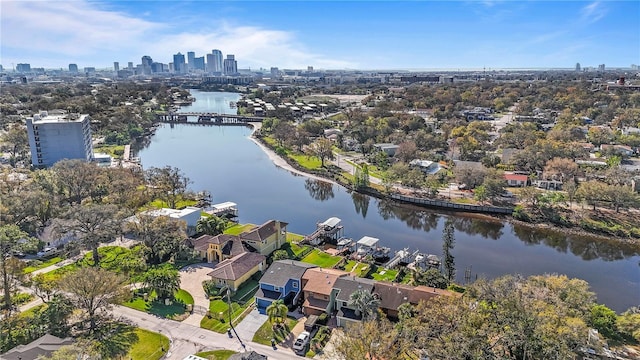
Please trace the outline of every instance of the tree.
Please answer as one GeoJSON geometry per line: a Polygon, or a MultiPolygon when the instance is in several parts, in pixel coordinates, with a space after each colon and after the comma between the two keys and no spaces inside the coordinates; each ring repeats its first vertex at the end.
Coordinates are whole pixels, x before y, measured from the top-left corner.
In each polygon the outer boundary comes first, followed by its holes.
{"type": "Polygon", "coordinates": [[[480,203],[484,203],[487,199],[488,198],[486,186],[482,185],[481,185],[476,188],[475,187],[474,195],[474,199],[480,202],[480,203]]]}
{"type": "Polygon", "coordinates": [[[417,157],[417,153],[418,149],[415,142],[411,141],[406,141],[401,143],[400,143],[396,152],[395,157],[406,163],[408,163],[417,157]]]}
{"type": "Polygon", "coordinates": [[[455,166],[454,173],[456,181],[460,184],[465,184],[467,189],[472,189],[481,184],[482,184],[486,175],[487,171],[484,167],[473,166],[463,165],[455,166]]]}
{"type": "Polygon", "coordinates": [[[74,344],[62,346],[48,357],[44,356],[37,358],[37,360],[67,360],[71,359],[94,360],[99,360],[102,358],[96,348],[96,344],[95,344],[89,340],[77,339],[74,344]]]}
{"type": "Polygon", "coordinates": [[[215,216],[211,216],[209,217],[204,217],[198,220],[196,226],[196,230],[199,234],[203,234],[215,236],[223,233],[227,226],[227,222],[226,219],[215,216]]]}
{"type": "Polygon", "coordinates": [[[321,161],[321,166],[325,168],[325,160],[334,160],[334,154],[332,148],[333,144],[330,140],[321,138],[317,140],[309,146],[309,150],[312,156],[318,157],[321,161]]]}
{"type": "Polygon", "coordinates": [[[424,285],[436,288],[444,289],[449,285],[449,280],[437,269],[431,268],[426,270],[426,271],[420,268],[417,268],[412,270],[411,276],[412,274],[411,283],[413,285],[424,285]]]}
{"type": "Polygon", "coordinates": [[[409,358],[405,351],[410,344],[401,336],[396,328],[385,318],[365,321],[361,324],[355,324],[347,326],[343,334],[338,337],[334,349],[335,354],[331,354],[333,358],[350,360],[361,359],[372,360],[376,359],[395,360],[399,360],[409,358]]]}
{"type": "Polygon", "coordinates": [[[156,292],[158,298],[162,299],[173,298],[174,294],[180,289],[180,276],[178,270],[175,269],[169,266],[159,266],[148,270],[144,275],[143,282],[145,287],[156,292]]]}
{"type": "Polygon", "coordinates": [[[167,261],[179,251],[183,242],[187,238],[186,231],[186,223],[166,216],[154,216],[143,213],[136,215],[137,220],[126,224],[126,229],[131,232],[139,239],[143,242],[145,257],[148,264],[159,264],[167,261]]]}
{"type": "Polygon", "coordinates": [[[544,177],[548,179],[558,180],[564,182],[568,180],[573,180],[578,173],[578,165],[571,159],[555,157],[547,162],[544,168],[544,177]]]}
{"type": "Polygon", "coordinates": [[[55,177],[57,185],[62,192],[67,195],[69,202],[79,204],[85,198],[89,196],[96,180],[101,170],[95,163],[89,163],[85,161],[76,159],[70,160],[65,160],[57,161],[51,169],[55,177]]]}
{"type": "Polygon", "coordinates": [[[599,181],[595,181],[594,180],[581,183],[576,192],[576,197],[581,200],[586,202],[588,205],[592,205],[594,212],[599,201],[605,200],[606,188],[606,184],[599,181]]]}
{"type": "Polygon", "coordinates": [[[632,307],[626,311],[621,314],[617,319],[616,325],[619,331],[624,335],[634,339],[637,341],[640,341],[640,309],[637,307],[632,307]]]}
{"type": "Polygon", "coordinates": [[[288,311],[288,307],[284,303],[283,299],[279,299],[274,301],[266,308],[266,312],[271,323],[282,323],[285,321],[288,311]]]}
{"type": "Polygon", "coordinates": [[[448,282],[451,283],[455,278],[455,262],[454,257],[451,253],[455,245],[453,221],[447,219],[444,226],[442,238],[443,242],[442,249],[443,247],[443,262],[445,274],[444,274],[448,282]]]}
{"type": "Polygon", "coordinates": [[[0,286],[3,294],[3,309],[11,310],[13,308],[12,297],[21,281],[24,277],[22,270],[24,263],[13,256],[16,253],[35,249],[37,241],[24,232],[20,230],[18,226],[14,225],[5,225],[0,227],[0,275],[2,278],[0,286]]]}
{"type": "Polygon", "coordinates": [[[287,121],[283,121],[279,120],[274,123],[273,130],[273,135],[277,142],[278,146],[282,147],[285,141],[293,138],[295,133],[295,129],[293,125],[287,121]]]}
{"type": "Polygon", "coordinates": [[[90,325],[89,331],[93,333],[97,329],[99,314],[100,310],[108,310],[112,304],[121,302],[129,295],[129,291],[125,288],[126,282],[124,277],[115,273],[96,267],[90,267],[88,268],[82,268],[64,277],[60,283],[61,288],[68,293],[72,302],[80,309],[86,312],[90,325]]]}
{"type": "Polygon", "coordinates": [[[103,205],[92,204],[88,205],[78,205],[71,207],[64,217],[67,221],[59,221],[56,226],[58,232],[65,233],[72,232],[83,244],[87,248],[92,251],[93,255],[94,266],[98,266],[100,261],[98,250],[99,244],[113,239],[121,230],[121,217],[118,213],[118,208],[114,205],[103,205]]]}
{"type": "Polygon", "coordinates": [[[492,170],[487,173],[482,184],[485,189],[487,197],[492,201],[496,198],[504,193],[505,182],[502,171],[499,171],[492,170]]]}
{"type": "Polygon", "coordinates": [[[369,173],[368,166],[365,162],[361,165],[355,167],[354,180],[353,180],[355,188],[357,189],[361,189],[365,188],[369,186],[369,173]]]}
{"type": "Polygon", "coordinates": [[[46,328],[48,333],[60,337],[65,337],[69,335],[71,327],[68,321],[74,310],[74,307],[71,301],[65,296],[61,294],[55,294],[47,303],[46,307],[41,310],[38,315],[38,319],[46,328]]]}
{"type": "Polygon", "coordinates": [[[348,305],[354,308],[357,315],[362,315],[362,319],[365,321],[374,319],[378,308],[380,304],[380,299],[376,296],[370,292],[360,289],[359,289],[351,293],[348,303],[348,305]]]}
{"type": "Polygon", "coordinates": [[[180,171],[177,167],[166,166],[161,168],[152,167],[145,171],[146,178],[150,186],[159,198],[166,202],[169,208],[176,208],[177,199],[182,196],[186,190],[189,183],[190,183],[190,179],[180,171]]]}
{"type": "Polygon", "coordinates": [[[26,156],[29,145],[27,135],[27,128],[18,124],[13,124],[0,138],[0,142],[5,144],[2,148],[10,154],[10,164],[14,167],[16,167],[17,162],[23,160],[26,156]]]}
{"type": "Polygon", "coordinates": [[[598,304],[592,307],[589,315],[588,322],[589,326],[593,327],[601,334],[607,338],[612,339],[618,339],[618,331],[616,322],[617,320],[617,316],[615,312],[604,305],[598,304]]]}
{"type": "Polygon", "coordinates": [[[289,256],[286,250],[277,250],[273,252],[272,259],[273,261],[284,260],[289,259],[289,256]]]}

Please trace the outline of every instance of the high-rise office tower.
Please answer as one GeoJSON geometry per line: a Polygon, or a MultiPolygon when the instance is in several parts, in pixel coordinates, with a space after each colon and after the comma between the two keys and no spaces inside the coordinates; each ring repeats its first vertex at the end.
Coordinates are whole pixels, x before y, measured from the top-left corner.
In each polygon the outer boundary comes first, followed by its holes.
{"type": "Polygon", "coordinates": [[[237,74],[237,62],[234,55],[227,55],[227,57],[224,61],[223,66],[223,73],[226,75],[233,75],[237,74]]]}
{"type": "Polygon", "coordinates": [[[605,64],[600,64],[598,67],[598,71],[601,72],[605,72],[605,64]]]}
{"type": "Polygon", "coordinates": [[[26,63],[20,63],[16,65],[16,71],[19,72],[31,72],[31,68],[30,64],[26,63]]]}
{"type": "Polygon", "coordinates": [[[114,71],[115,72],[117,73],[119,70],[119,62],[115,62],[113,63],[114,71]]]}
{"type": "Polygon", "coordinates": [[[191,51],[189,52],[187,52],[187,57],[188,67],[186,67],[190,70],[195,69],[195,63],[194,65],[195,59],[195,52],[191,51]]]}
{"type": "Polygon", "coordinates": [[[93,153],[90,123],[90,116],[85,114],[74,117],[71,115],[57,115],[51,116],[45,111],[41,111],[40,113],[26,119],[28,138],[31,151],[32,163],[35,167],[48,167],[63,159],[81,159],[90,162],[93,158],[93,153]]]}
{"type": "Polygon", "coordinates": [[[152,73],[151,65],[153,62],[152,58],[150,56],[146,55],[142,57],[141,62],[142,72],[144,75],[148,75],[152,73]]]}
{"type": "Polygon", "coordinates": [[[211,62],[208,61],[208,65],[209,67],[208,71],[210,72],[221,73],[223,72],[223,56],[221,51],[216,49],[215,49],[213,50],[212,51],[212,55],[213,61],[211,62]]]}
{"type": "Polygon", "coordinates": [[[202,57],[198,57],[194,58],[192,70],[200,70],[204,71],[205,69],[205,58],[203,55],[202,57]]]}
{"type": "Polygon", "coordinates": [[[575,70],[576,72],[580,72],[581,71],[581,67],[580,63],[576,63],[575,70]]]}
{"type": "Polygon", "coordinates": [[[174,72],[182,74],[182,73],[186,73],[186,66],[185,59],[184,55],[179,52],[179,53],[173,55],[173,60],[174,72]]]}
{"type": "Polygon", "coordinates": [[[133,62],[128,62],[128,66],[127,64],[128,70],[132,71],[133,69],[133,62]]]}
{"type": "Polygon", "coordinates": [[[69,72],[74,73],[78,73],[78,68],[77,64],[69,64],[69,67],[68,65],[69,72]]]}
{"type": "Polygon", "coordinates": [[[271,77],[271,78],[275,79],[280,77],[280,72],[278,68],[279,67],[271,67],[270,71],[271,77]]]}

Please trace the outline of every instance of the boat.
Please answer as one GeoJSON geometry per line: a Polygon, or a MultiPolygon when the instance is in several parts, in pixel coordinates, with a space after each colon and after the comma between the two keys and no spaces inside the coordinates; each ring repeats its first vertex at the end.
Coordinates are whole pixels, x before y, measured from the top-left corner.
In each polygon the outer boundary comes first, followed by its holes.
{"type": "Polygon", "coordinates": [[[409,268],[419,268],[425,270],[433,268],[439,268],[441,264],[441,260],[437,255],[421,253],[417,253],[413,262],[408,265],[409,268]]]}
{"type": "Polygon", "coordinates": [[[357,248],[356,252],[353,257],[357,260],[362,260],[369,256],[373,258],[375,262],[384,262],[389,260],[390,247],[386,247],[378,246],[379,239],[367,236],[363,236],[356,244],[357,248]]]}

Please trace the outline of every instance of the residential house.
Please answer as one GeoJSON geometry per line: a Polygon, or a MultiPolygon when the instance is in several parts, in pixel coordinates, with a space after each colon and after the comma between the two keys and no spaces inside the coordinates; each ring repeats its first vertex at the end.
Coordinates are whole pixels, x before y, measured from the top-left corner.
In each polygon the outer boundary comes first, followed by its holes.
{"type": "Polygon", "coordinates": [[[376,151],[381,151],[386,153],[389,157],[393,157],[398,149],[400,145],[397,145],[389,143],[378,143],[373,145],[374,149],[378,150],[376,151]]]}
{"type": "Polygon", "coordinates": [[[61,348],[62,346],[71,345],[76,341],[71,338],[64,338],[64,339],[48,334],[46,334],[26,345],[19,345],[16,347],[1,355],[0,358],[4,360],[21,360],[34,359],[51,356],[51,354],[61,348]]]}
{"type": "Polygon", "coordinates": [[[302,291],[302,277],[306,270],[315,267],[315,265],[292,260],[280,260],[273,262],[260,279],[259,288],[256,294],[256,302],[258,311],[262,314],[266,314],[266,309],[273,301],[282,299],[286,305],[290,306],[298,303],[299,297],[302,291]]]}
{"type": "Polygon", "coordinates": [[[528,177],[527,175],[515,174],[504,174],[504,178],[506,181],[508,186],[510,186],[523,187],[528,185],[528,177]]]}
{"type": "Polygon", "coordinates": [[[211,262],[222,261],[245,251],[253,251],[261,254],[267,256],[280,247],[286,242],[286,229],[287,223],[275,220],[271,220],[239,235],[233,235],[223,234],[215,236],[203,235],[190,241],[193,248],[199,252],[202,259],[207,262],[211,262]]]}
{"type": "Polygon", "coordinates": [[[261,254],[266,256],[278,249],[285,243],[287,234],[286,227],[288,223],[275,220],[271,220],[267,222],[239,235],[243,242],[253,248],[261,254]]]}
{"type": "Polygon", "coordinates": [[[408,285],[394,283],[380,282],[375,282],[373,290],[373,294],[377,296],[380,300],[379,308],[389,318],[394,320],[398,318],[398,310],[399,306],[405,303],[409,303],[413,305],[418,305],[421,301],[425,301],[437,296],[445,295],[446,296],[459,296],[454,292],[421,285],[415,287],[408,285]]]}
{"type": "MultiPolygon", "coordinates": [[[[196,226],[198,221],[201,217],[202,209],[197,207],[190,207],[190,206],[180,210],[167,208],[155,209],[145,211],[141,214],[154,217],[165,216],[169,217],[173,219],[184,221],[186,224],[186,231],[189,236],[196,234],[196,226]]],[[[133,222],[137,219],[132,218],[133,222]]]]}
{"type": "Polygon", "coordinates": [[[352,294],[357,291],[360,290],[371,293],[374,287],[375,281],[368,279],[351,276],[345,276],[337,279],[334,284],[335,298],[335,308],[336,312],[337,326],[345,327],[351,323],[356,323],[362,320],[362,314],[355,308],[349,304],[352,294]]]}
{"type": "Polygon", "coordinates": [[[433,161],[417,159],[415,159],[410,161],[409,165],[414,168],[418,169],[423,172],[427,174],[433,174],[437,173],[440,169],[440,167],[438,163],[433,161]]]}
{"type": "Polygon", "coordinates": [[[248,252],[244,252],[221,262],[208,274],[219,287],[227,286],[230,290],[235,292],[242,284],[258,272],[264,270],[266,262],[266,256],[256,253],[248,252]]]}
{"type": "Polygon", "coordinates": [[[552,180],[535,180],[532,184],[538,188],[548,190],[561,190],[563,185],[562,181],[552,180]]]}
{"type": "Polygon", "coordinates": [[[335,297],[336,293],[333,289],[337,279],[349,275],[346,272],[334,269],[310,268],[301,277],[304,296],[304,301],[302,307],[303,313],[308,316],[311,315],[319,315],[323,313],[330,314],[333,310],[335,303],[335,297]]]}
{"type": "Polygon", "coordinates": [[[627,156],[632,156],[633,154],[633,150],[631,147],[624,145],[619,145],[603,144],[599,147],[601,147],[601,151],[609,151],[612,153],[616,153],[620,155],[627,156]]]}
{"type": "Polygon", "coordinates": [[[244,245],[240,237],[238,236],[225,234],[221,234],[216,236],[207,235],[203,235],[195,239],[190,239],[191,246],[197,251],[198,251],[203,262],[220,262],[240,254],[249,250],[244,245]]]}
{"type": "Polygon", "coordinates": [[[230,360],[266,360],[269,358],[265,355],[263,355],[258,353],[254,351],[247,351],[249,352],[237,353],[232,355],[227,359],[230,360]]]}

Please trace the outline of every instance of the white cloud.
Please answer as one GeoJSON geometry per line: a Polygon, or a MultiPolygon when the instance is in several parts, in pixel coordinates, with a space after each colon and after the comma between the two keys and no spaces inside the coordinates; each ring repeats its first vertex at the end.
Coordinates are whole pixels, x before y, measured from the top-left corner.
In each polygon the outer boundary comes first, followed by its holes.
{"type": "Polygon", "coordinates": [[[588,23],[592,23],[596,22],[605,16],[607,12],[600,1],[595,1],[583,7],[580,12],[582,21],[588,23]]]}
{"type": "Polygon", "coordinates": [[[209,23],[219,24],[209,29],[196,32],[172,32],[183,27],[173,24],[150,21],[132,15],[103,8],[98,4],[80,0],[76,1],[2,1],[0,15],[2,57],[4,62],[31,62],[41,66],[61,66],[81,60],[91,65],[104,66],[113,61],[131,61],[138,62],[142,55],[151,55],[155,61],[166,63],[172,61],[172,54],[179,52],[195,51],[198,57],[210,52],[214,48],[222,50],[224,54],[235,54],[241,68],[278,66],[284,68],[314,66],[318,68],[337,68],[356,67],[357,64],[323,56],[301,44],[292,32],[235,24],[209,18],[209,23]],[[43,59],[58,62],[55,64],[42,64],[43,59]]]}

